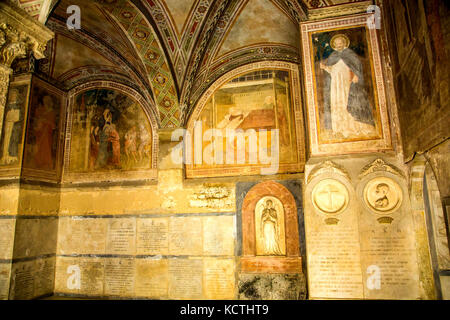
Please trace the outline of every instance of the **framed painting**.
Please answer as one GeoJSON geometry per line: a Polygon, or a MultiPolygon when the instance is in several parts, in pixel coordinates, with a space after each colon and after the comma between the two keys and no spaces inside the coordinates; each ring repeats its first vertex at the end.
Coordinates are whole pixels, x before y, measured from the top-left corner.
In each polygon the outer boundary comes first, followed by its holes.
{"type": "Polygon", "coordinates": [[[54,182],[58,181],[61,173],[62,139],[61,133],[64,127],[64,113],[66,98],[65,93],[46,82],[33,76],[26,137],[25,144],[22,176],[33,179],[54,182]]]}
{"type": "Polygon", "coordinates": [[[391,149],[391,139],[384,84],[379,48],[376,29],[369,29],[366,23],[371,14],[364,14],[312,22],[302,23],[301,28],[304,70],[310,140],[311,156],[381,151],[391,149]]]}
{"type": "Polygon", "coordinates": [[[63,182],[77,183],[110,181],[155,179],[156,175],[158,139],[156,118],[153,114],[151,107],[136,91],[123,85],[107,81],[98,81],[86,84],[76,88],[69,93],[68,121],[66,129],[66,145],[65,149],[63,182]]]}

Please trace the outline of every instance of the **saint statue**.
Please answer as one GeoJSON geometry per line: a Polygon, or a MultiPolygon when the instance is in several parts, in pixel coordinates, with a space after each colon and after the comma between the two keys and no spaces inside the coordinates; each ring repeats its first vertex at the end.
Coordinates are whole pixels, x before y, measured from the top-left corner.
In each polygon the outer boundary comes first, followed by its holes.
{"type": "Polygon", "coordinates": [[[350,40],[345,34],[338,34],[331,38],[330,44],[333,50],[334,50],[326,60],[320,63],[320,68],[325,71],[324,82],[324,108],[325,112],[329,112],[329,119],[332,124],[326,123],[327,129],[331,129],[333,133],[346,138],[363,135],[371,135],[375,133],[375,125],[371,106],[364,85],[363,66],[357,54],[349,48],[350,40]]]}
{"type": "Polygon", "coordinates": [[[267,200],[264,207],[262,211],[261,224],[261,234],[263,238],[263,242],[264,252],[267,255],[282,255],[279,244],[279,239],[278,218],[276,209],[274,208],[272,200],[267,200]]]}

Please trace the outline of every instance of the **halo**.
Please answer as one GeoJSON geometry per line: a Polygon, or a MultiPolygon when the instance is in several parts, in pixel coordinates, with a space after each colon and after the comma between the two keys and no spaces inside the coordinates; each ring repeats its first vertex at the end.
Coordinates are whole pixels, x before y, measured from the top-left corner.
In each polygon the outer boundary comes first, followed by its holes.
{"type": "Polygon", "coordinates": [[[346,41],[345,42],[344,48],[348,48],[350,43],[350,41],[348,37],[344,34],[337,34],[332,37],[330,41],[330,47],[331,45],[332,49],[337,50],[335,46],[334,45],[335,40],[338,38],[342,38],[346,41]]]}

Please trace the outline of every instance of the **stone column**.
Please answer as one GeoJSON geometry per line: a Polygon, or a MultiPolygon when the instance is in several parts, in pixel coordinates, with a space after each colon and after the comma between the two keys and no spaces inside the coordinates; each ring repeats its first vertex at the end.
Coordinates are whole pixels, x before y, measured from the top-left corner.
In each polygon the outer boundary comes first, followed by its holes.
{"type": "Polygon", "coordinates": [[[10,2],[0,3],[0,96],[0,133],[2,132],[5,104],[6,106],[10,75],[12,74],[11,65],[16,58],[21,58],[25,57],[31,51],[36,59],[40,59],[44,57],[44,52],[47,42],[54,37],[54,33],[47,28],[41,23],[35,20],[24,11],[10,2]]]}
{"type": "MultiPolygon", "coordinates": [[[[17,6],[11,1],[0,1],[0,139],[3,132],[3,126],[10,82],[12,75],[11,65],[16,58],[22,58],[31,54],[37,59],[43,58],[47,42],[54,37],[54,33],[17,6]]],[[[11,298],[10,286],[14,284],[17,288],[16,274],[13,276],[14,265],[11,261],[19,255],[14,253],[15,243],[22,238],[28,239],[27,230],[20,221],[28,222],[28,220],[18,220],[20,186],[18,182],[12,182],[7,180],[18,176],[8,172],[0,178],[5,179],[0,184],[0,300],[11,298]]],[[[34,287],[39,289],[28,290],[27,281],[22,281],[20,290],[14,290],[13,298],[33,298],[36,291],[40,294],[44,275],[39,278],[40,283],[34,287]]],[[[29,277],[28,265],[16,272],[22,279],[33,279],[37,277],[29,277]]],[[[40,261],[30,263],[45,271],[51,269],[40,261]]],[[[26,242],[17,247],[27,249],[30,247],[26,242]]]]}

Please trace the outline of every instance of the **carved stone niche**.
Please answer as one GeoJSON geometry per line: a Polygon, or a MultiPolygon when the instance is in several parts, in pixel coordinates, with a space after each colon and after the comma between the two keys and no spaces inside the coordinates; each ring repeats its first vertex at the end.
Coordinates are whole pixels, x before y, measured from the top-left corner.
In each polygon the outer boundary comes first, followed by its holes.
{"type": "Polygon", "coordinates": [[[297,207],[294,197],[286,187],[274,181],[267,181],[256,185],[246,194],[242,206],[242,256],[240,260],[239,289],[239,299],[253,299],[258,300],[273,299],[296,300],[305,298],[306,292],[306,282],[302,270],[302,260],[300,252],[297,207]]]}

